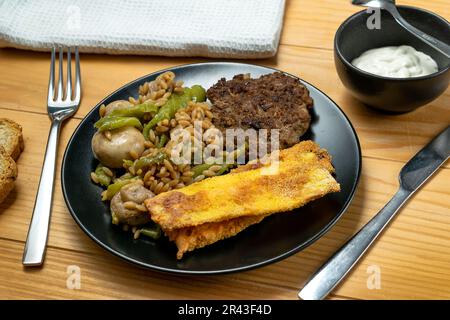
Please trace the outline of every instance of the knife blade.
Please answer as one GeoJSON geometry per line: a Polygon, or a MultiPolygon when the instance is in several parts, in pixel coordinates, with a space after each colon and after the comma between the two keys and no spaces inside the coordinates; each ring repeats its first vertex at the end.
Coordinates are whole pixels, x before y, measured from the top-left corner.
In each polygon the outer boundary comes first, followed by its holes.
{"type": "Polygon", "coordinates": [[[401,186],[407,190],[415,191],[450,157],[450,126],[449,126],[414,156],[401,170],[399,178],[401,186]]]}
{"type": "Polygon", "coordinates": [[[359,260],[378,236],[413,193],[417,191],[437,170],[450,157],[450,125],[422,149],[412,158],[406,164],[400,172],[399,177],[400,186],[398,191],[386,205],[357,233],[349,240],[324,264],[319,269],[307,282],[303,289],[299,292],[298,297],[305,300],[316,300],[325,298],[345,276],[359,260]]]}

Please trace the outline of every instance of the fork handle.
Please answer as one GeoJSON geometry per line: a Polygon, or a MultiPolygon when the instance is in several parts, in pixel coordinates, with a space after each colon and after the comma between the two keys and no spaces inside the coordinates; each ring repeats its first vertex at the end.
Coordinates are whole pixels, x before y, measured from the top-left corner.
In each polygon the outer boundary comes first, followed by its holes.
{"type": "Polygon", "coordinates": [[[325,298],[340,282],[345,276],[349,272],[362,256],[411,195],[412,193],[400,188],[390,201],[357,233],[345,244],[315,273],[298,294],[299,298],[305,300],[320,300],[325,298]]]}
{"type": "Polygon", "coordinates": [[[61,120],[55,118],[51,124],[44,161],[34,207],[31,223],[29,228],[22,262],[24,266],[37,266],[42,265],[44,258],[48,236],[50,218],[53,194],[55,172],[57,148],[61,124],[61,120]]]}

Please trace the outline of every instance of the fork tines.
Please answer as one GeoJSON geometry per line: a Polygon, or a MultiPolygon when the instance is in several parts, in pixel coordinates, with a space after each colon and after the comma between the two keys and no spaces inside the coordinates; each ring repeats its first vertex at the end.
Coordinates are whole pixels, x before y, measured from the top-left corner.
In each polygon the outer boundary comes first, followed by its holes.
{"type": "Polygon", "coordinates": [[[69,46],[67,49],[67,81],[65,93],[63,93],[63,64],[64,48],[60,47],[57,49],[53,46],[51,53],[51,58],[50,73],[48,91],[48,105],[54,105],[56,103],[68,102],[79,105],[81,93],[81,84],[80,71],[79,54],[77,46],[74,48],[75,56],[75,89],[72,91],[72,68],[71,64],[72,58],[72,50],[69,46]],[[57,86],[57,91],[54,90],[55,84],[55,70],[56,50],[59,51],[59,74],[57,86]]]}

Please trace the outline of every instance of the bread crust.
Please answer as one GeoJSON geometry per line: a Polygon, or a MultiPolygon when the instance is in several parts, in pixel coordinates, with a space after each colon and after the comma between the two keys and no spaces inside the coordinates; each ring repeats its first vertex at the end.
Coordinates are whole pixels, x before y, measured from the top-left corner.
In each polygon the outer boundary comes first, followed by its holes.
{"type": "Polygon", "coordinates": [[[0,203],[2,203],[8,195],[14,188],[14,183],[17,177],[18,172],[16,163],[10,155],[6,152],[4,148],[0,146],[0,203]]]}
{"type": "Polygon", "coordinates": [[[9,130],[10,134],[8,141],[8,143],[3,143],[0,141],[1,146],[3,147],[7,154],[11,156],[15,160],[17,160],[24,149],[24,142],[22,132],[22,127],[18,124],[10,119],[4,118],[0,118],[0,127],[5,127],[4,131],[5,130],[9,130]]]}

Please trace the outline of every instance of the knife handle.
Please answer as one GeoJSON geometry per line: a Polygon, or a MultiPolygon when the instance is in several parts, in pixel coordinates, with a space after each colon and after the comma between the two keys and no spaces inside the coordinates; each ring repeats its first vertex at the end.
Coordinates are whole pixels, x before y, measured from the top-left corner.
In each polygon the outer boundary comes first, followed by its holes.
{"type": "Polygon", "coordinates": [[[362,256],[385,227],[391,220],[410,196],[412,194],[401,187],[392,198],[364,227],[349,240],[323,265],[319,269],[308,281],[302,290],[299,292],[298,297],[304,300],[319,300],[325,298],[340,282],[362,256]]]}

